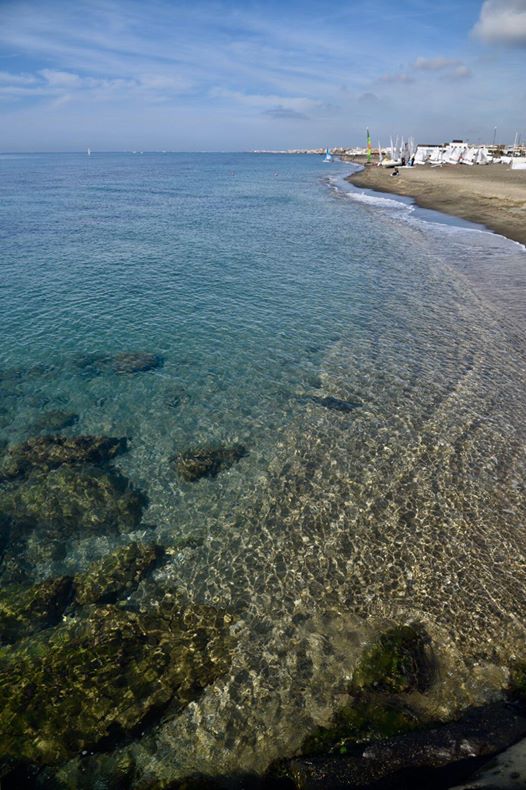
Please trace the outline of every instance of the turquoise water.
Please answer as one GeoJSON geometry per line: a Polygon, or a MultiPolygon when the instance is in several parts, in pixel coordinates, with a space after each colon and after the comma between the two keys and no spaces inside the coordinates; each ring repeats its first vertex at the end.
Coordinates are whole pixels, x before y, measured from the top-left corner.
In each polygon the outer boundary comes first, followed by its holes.
{"type": "MultiPolygon", "coordinates": [[[[233,154],[4,155],[0,158],[1,329],[0,368],[3,372],[0,438],[12,446],[32,436],[35,422],[51,410],[78,414],[78,422],[63,433],[128,436],[129,450],[116,464],[150,499],[139,529],[128,535],[74,536],[59,559],[32,553],[33,579],[78,571],[119,544],[152,535],[170,550],[169,560],[155,574],[160,589],[181,589],[190,600],[222,607],[233,613],[238,644],[231,672],[178,715],[160,723],[132,746],[137,763],[164,781],[198,770],[212,773],[263,770],[272,759],[294,752],[313,725],[327,720],[339,701],[365,639],[387,623],[421,619],[434,639],[445,672],[429,703],[438,716],[495,694],[504,683],[509,656],[524,653],[526,597],[525,445],[526,432],[524,314],[526,255],[519,245],[480,230],[426,222],[407,205],[353,191],[344,181],[348,164],[323,165],[318,157],[233,154]],[[209,443],[243,444],[248,455],[216,477],[187,483],[177,475],[172,457],[209,443]],[[108,368],[95,376],[83,365],[87,354],[113,354],[144,351],[162,356],[164,366],[123,376],[108,368]],[[348,411],[331,408],[327,397],[358,405],[348,411]]],[[[152,594],[147,584],[136,592],[137,601],[152,594]]]]}

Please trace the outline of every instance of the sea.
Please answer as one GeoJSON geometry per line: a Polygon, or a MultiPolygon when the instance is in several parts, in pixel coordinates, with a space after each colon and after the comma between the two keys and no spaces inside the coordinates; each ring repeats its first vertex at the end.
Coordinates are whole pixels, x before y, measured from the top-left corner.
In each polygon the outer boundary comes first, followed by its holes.
{"type": "Polygon", "coordinates": [[[231,613],[236,646],[230,669],[178,714],[156,722],[145,743],[139,734],[130,748],[147,775],[166,782],[195,773],[234,775],[263,772],[273,760],[295,753],[314,727],[328,722],[342,700],[363,647],[390,624],[422,622],[432,640],[441,679],[422,703],[438,718],[501,695],[511,660],[526,656],[526,252],[522,246],[477,226],[417,209],[411,203],[357,189],[345,180],[355,166],[317,156],[215,153],[102,153],[84,154],[5,154],[0,156],[0,374],[0,442],[4,449],[28,440],[47,411],[73,413],[78,419],[63,434],[128,437],[128,450],[114,466],[149,498],[141,525],[129,534],[75,536],[61,558],[43,559],[34,566],[35,578],[78,573],[119,545],[152,538],[167,549],[167,560],[154,573],[159,587],[231,613]],[[190,482],[179,475],[175,459],[198,448],[241,446],[246,454],[217,473],[190,482]],[[123,375],[110,367],[90,376],[84,360],[126,354],[157,354],[163,365],[123,375]]]}

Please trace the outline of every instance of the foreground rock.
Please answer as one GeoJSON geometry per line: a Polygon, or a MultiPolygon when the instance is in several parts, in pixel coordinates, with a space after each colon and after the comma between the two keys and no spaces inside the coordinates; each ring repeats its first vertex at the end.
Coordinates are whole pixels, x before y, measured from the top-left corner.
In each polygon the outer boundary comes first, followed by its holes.
{"type": "Polygon", "coordinates": [[[10,448],[4,459],[0,473],[0,481],[12,479],[26,475],[34,469],[45,471],[56,468],[64,464],[101,463],[109,461],[127,449],[127,442],[125,438],[103,437],[84,435],[75,437],[53,436],[45,436],[33,438],[22,444],[10,448]]]}
{"type": "Polygon", "coordinates": [[[204,688],[225,672],[229,665],[233,646],[228,632],[230,616],[206,606],[184,605],[172,596],[164,600],[154,613],[136,613],[115,606],[87,607],[86,617],[43,632],[14,646],[0,648],[0,758],[7,765],[22,761],[43,765],[62,762],[97,744],[111,746],[135,731],[148,716],[149,722],[169,704],[173,713],[198,697],[204,688]]]}
{"type": "Polygon", "coordinates": [[[469,712],[457,722],[376,742],[358,750],[351,756],[337,755],[292,759],[282,769],[281,774],[286,774],[298,790],[372,788],[386,788],[402,790],[420,790],[426,786],[446,787],[467,777],[479,766],[481,757],[486,758],[496,754],[526,735],[526,718],[511,705],[504,703],[496,703],[469,712]]]}
{"type": "Polygon", "coordinates": [[[434,670],[430,639],[423,627],[418,624],[396,626],[383,633],[365,652],[353,676],[352,690],[372,690],[398,694],[415,690],[422,692],[427,690],[433,677],[434,670]]]}
{"type": "Polygon", "coordinates": [[[22,638],[45,628],[53,626],[59,623],[66,608],[72,597],[73,581],[71,577],[60,577],[42,582],[29,588],[14,586],[3,589],[0,593],[0,644],[9,644],[17,641],[22,638]]]}
{"type": "Polygon", "coordinates": [[[95,603],[111,603],[133,591],[148,572],[152,570],[164,555],[164,550],[160,545],[132,543],[116,550],[106,557],[92,564],[86,572],[75,577],[75,602],[80,605],[95,603]]]}
{"type": "Polygon", "coordinates": [[[406,699],[408,693],[426,691],[433,682],[435,668],[430,638],[422,626],[418,623],[393,627],[378,636],[376,640],[366,648],[353,675],[347,703],[336,712],[330,725],[316,728],[304,742],[301,751],[303,755],[326,753],[344,753],[358,743],[371,740],[377,740],[412,731],[429,723],[423,714],[413,709],[406,699]]]}
{"type": "Polygon", "coordinates": [[[188,482],[192,482],[204,477],[215,477],[219,472],[229,468],[249,453],[242,444],[235,444],[231,446],[212,446],[197,448],[186,453],[178,455],[175,459],[177,472],[182,479],[188,482]]]}

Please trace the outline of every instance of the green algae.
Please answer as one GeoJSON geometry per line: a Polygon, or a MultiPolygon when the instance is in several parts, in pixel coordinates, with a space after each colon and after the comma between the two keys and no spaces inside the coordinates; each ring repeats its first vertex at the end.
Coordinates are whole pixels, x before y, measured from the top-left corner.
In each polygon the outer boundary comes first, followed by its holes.
{"type": "Polygon", "coordinates": [[[60,620],[72,596],[72,578],[67,576],[50,579],[28,588],[18,585],[14,585],[0,591],[0,644],[8,644],[16,641],[35,632],[57,624],[60,620]]]}
{"type": "Polygon", "coordinates": [[[110,603],[128,594],[134,590],[142,579],[158,562],[164,556],[164,550],[161,546],[153,544],[132,543],[118,549],[102,559],[92,564],[86,572],[75,577],[75,602],[80,605],[95,603],[110,603]]]}
{"type": "Polygon", "coordinates": [[[383,739],[415,730],[423,725],[422,719],[409,707],[395,700],[373,695],[354,699],[335,714],[332,723],[327,727],[318,727],[302,744],[301,751],[303,755],[321,754],[335,751],[344,753],[352,744],[383,739]]]}
{"type": "Polygon", "coordinates": [[[99,748],[110,748],[120,739],[137,732],[145,719],[159,714],[169,703],[171,712],[175,712],[199,696],[206,687],[226,671],[230,663],[233,643],[229,635],[230,617],[223,612],[204,606],[184,604],[175,596],[168,596],[150,612],[134,612],[112,605],[84,608],[85,616],[71,620],[0,650],[0,759],[8,764],[12,761],[27,761],[39,765],[53,765],[64,761],[97,744],[99,748]]]}
{"type": "Polygon", "coordinates": [[[369,690],[382,691],[397,694],[412,691],[425,691],[431,683],[433,675],[433,668],[429,637],[421,626],[414,624],[394,627],[382,634],[374,644],[366,650],[353,676],[352,686],[353,690],[369,690]]]}

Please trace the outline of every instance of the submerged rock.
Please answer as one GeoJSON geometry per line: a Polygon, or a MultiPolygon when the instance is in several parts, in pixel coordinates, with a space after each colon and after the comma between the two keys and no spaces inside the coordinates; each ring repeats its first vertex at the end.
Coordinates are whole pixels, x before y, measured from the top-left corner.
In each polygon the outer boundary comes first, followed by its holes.
{"type": "Polygon", "coordinates": [[[56,625],[60,620],[72,596],[73,582],[72,578],[67,576],[47,580],[31,587],[12,586],[0,591],[0,644],[9,644],[44,628],[56,625]]]}
{"type": "Polygon", "coordinates": [[[127,735],[135,732],[144,719],[162,711],[169,702],[174,712],[198,697],[204,688],[226,671],[230,662],[233,645],[228,634],[229,616],[208,607],[183,605],[176,598],[172,598],[154,613],[136,613],[114,606],[88,607],[86,617],[43,632],[14,646],[0,648],[0,760],[28,761],[40,765],[56,764],[96,745],[110,747],[127,735]]]}
{"type": "Polygon", "coordinates": [[[115,355],[112,361],[112,367],[115,373],[130,373],[143,372],[164,366],[164,360],[162,356],[156,354],[140,352],[123,352],[115,355]]]}
{"type": "Polygon", "coordinates": [[[203,477],[215,477],[221,471],[227,469],[249,453],[242,444],[235,444],[231,446],[213,446],[198,448],[179,455],[175,457],[176,469],[180,477],[187,482],[195,481],[203,477]]]}
{"type": "Polygon", "coordinates": [[[81,605],[93,603],[109,603],[113,602],[134,590],[145,575],[157,564],[164,554],[164,548],[155,544],[132,543],[124,547],[121,547],[104,558],[92,564],[86,572],[75,577],[75,602],[81,605]]]}
{"type": "Polygon", "coordinates": [[[383,634],[364,654],[353,676],[352,686],[353,690],[372,690],[398,694],[415,690],[423,693],[430,685],[433,678],[433,659],[430,645],[431,641],[424,628],[417,624],[394,627],[383,634]]]}
{"type": "Polygon", "coordinates": [[[127,440],[123,438],[83,435],[74,437],[54,436],[46,436],[33,438],[20,445],[12,447],[6,455],[0,473],[0,479],[14,479],[30,472],[36,468],[41,471],[53,469],[65,464],[94,463],[101,463],[109,461],[127,449],[127,440]]]}
{"type": "Polygon", "coordinates": [[[79,419],[79,415],[74,413],[59,411],[45,411],[31,424],[31,430],[38,433],[59,431],[76,424],[79,419]]]}
{"type": "Polygon", "coordinates": [[[119,374],[144,372],[164,366],[164,359],[161,355],[145,352],[120,352],[116,354],[86,354],[76,359],[76,365],[88,376],[97,376],[106,373],[113,372],[119,374]]]}
{"type": "Polygon", "coordinates": [[[363,404],[359,402],[349,401],[339,399],[332,396],[324,396],[326,397],[311,395],[306,395],[299,398],[302,402],[311,402],[315,404],[331,410],[346,412],[349,412],[361,407],[363,404]]]}

